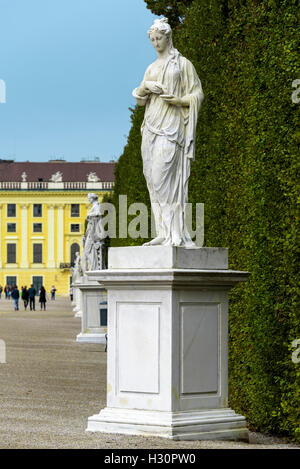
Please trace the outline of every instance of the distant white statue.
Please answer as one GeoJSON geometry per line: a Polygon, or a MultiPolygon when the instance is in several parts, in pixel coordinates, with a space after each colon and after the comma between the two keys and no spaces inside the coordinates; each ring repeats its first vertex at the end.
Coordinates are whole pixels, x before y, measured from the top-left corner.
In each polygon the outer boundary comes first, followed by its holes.
{"type": "Polygon", "coordinates": [[[92,206],[87,215],[87,225],[85,234],[82,239],[83,245],[83,267],[85,271],[90,270],[100,270],[105,269],[105,239],[106,235],[102,223],[102,217],[98,200],[98,195],[93,193],[88,194],[88,199],[92,206]]]}
{"type": "Polygon", "coordinates": [[[100,180],[96,173],[95,172],[91,172],[87,175],[88,181],[89,182],[99,182],[100,180]]]}
{"type": "Polygon", "coordinates": [[[23,172],[21,176],[22,178],[22,182],[26,182],[27,180],[27,176],[26,172],[23,172]]]}
{"type": "Polygon", "coordinates": [[[194,246],[186,226],[185,219],[185,205],[188,201],[188,181],[190,174],[190,165],[195,153],[195,136],[198,113],[204,96],[200,80],[192,63],[184,57],[173,47],[172,38],[172,31],[166,17],[155,21],[148,33],[151,41],[157,52],[158,59],[147,68],[142,83],[132,93],[140,106],[146,106],[144,120],[142,127],[142,147],[143,169],[149,192],[156,227],[157,237],[147,244],[154,245],[194,246]]]}
{"type": "Polygon", "coordinates": [[[72,269],[72,283],[74,283],[78,282],[83,275],[83,269],[82,269],[80,253],[76,251],[75,256],[74,266],[72,269]]]}
{"type": "Polygon", "coordinates": [[[53,182],[62,182],[63,173],[62,175],[62,173],[58,171],[59,172],[57,172],[51,176],[50,181],[53,182]]]}

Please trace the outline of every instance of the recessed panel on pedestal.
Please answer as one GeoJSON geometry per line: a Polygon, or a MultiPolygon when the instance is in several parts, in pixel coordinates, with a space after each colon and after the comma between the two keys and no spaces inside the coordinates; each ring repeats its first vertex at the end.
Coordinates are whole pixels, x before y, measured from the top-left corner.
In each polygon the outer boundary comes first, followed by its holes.
{"type": "Polygon", "coordinates": [[[89,304],[87,310],[88,310],[86,327],[89,329],[95,328],[99,328],[100,324],[99,294],[88,294],[86,300],[89,304]]]}
{"type": "Polygon", "coordinates": [[[159,393],[159,320],[160,308],[159,304],[119,303],[117,307],[117,322],[116,322],[118,342],[116,372],[117,370],[117,391],[121,392],[144,393],[159,393]]]}
{"type": "Polygon", "coordinates": [[[180,312],[181,318],[180,325],[181,345],[180,349],[181,359],[181,394],[198,394],[217,393],[219,386],[219,329],[220,325],[219,316],[219,305],[214,303],[198,303],[196,304],[185,304],[181,305],[180,312]]]}

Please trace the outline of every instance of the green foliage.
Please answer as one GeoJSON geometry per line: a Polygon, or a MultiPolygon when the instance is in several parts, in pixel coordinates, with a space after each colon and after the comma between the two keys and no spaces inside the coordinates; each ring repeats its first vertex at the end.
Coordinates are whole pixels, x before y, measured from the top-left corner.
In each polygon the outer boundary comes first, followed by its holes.
{"type": "Polygon", "coordinates": [[[147,5],[147,8],[151,10],[153,14],[159,15],[163,15],[169,19],[169,24],[173,27],[177,25],[181,20],[184,16],[188,7],[192,4],[193,0],[144,0],[147,5]]]}
{"type": "MultiPolygon", "coordinates": [[[[144,108],[136,107],[136,109],[130,109],[132,113],[131,119],[132,123],[132,127],[129,134],[128,141],[123,153],[119,159],[115,169],[115,186],[113,199],[113,203],[117,209],[119,215],[119,195],[126,195],[128,207],[135,202],[141,202],[145,204],[149,207],[149,218],[150,216],[150,201],[145,179],[143,175],[143,170],[141,154],[141,128],[144,112],[144,108]]],[[[141,239],[123,238],[111,239],[111,246],[141,245],[150,239],[141,239]]],[[[128,216],[128,225],[134,216],[128,216]]]]}
{"type": "MultiPolygon", "coordinates": [[[[299,105],[292,103],[292,81],[300,76],[297,45],[299,41],[298,22],[298,2],[294,0],[224,0],[217,2],[210,0],[194,0],[185,11],[185,20],[174,32],[175,47],[195,65],[203,85],[205,97],[200,113],[197,134],[196,159],[192,167],[189,189],[189,202],[205,202],[205,228],[206,246],[229,246],[230,268],[251,271],[251,277],[247,284],[236,287],[230,295],[229,354],[229,386],[231,407],[245,415],[252,429],[291,436],[300,442],[299,410],[300,406],[300,366],[292,362],[292,340],[300,338],[299,291],[299,183],[299,105]]],[[[150,203],[142,171],[140,126],[143,118],[143,109],[134,109],[132,116],[132,126],[127,145],[117,165],[115,199],[121,194],[127,194],[129,204],[136,201],[150,203]]],[[[174,6],[174,1],[146,1],[147,5],[155,13],[171,16],[165,9],[174,6]]],[[[115,245],[141,244],[143,240],[116,240],[115,245]]],[[[174,15],[180,16],[174,7],[174,15]]]]}

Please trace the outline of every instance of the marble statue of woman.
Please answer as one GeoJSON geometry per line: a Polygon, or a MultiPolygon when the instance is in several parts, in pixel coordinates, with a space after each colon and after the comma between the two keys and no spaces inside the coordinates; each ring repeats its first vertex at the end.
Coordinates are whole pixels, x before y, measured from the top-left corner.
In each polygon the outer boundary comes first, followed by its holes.
{"type": "Polygon", "coordinates": [[[83,238],[83,267],[85,271],[90,270],[101,270],[105,268],[104,247],[105,232],[102,223],[102,218],[97,194],[90,193],[88,195],[88,199],[92,206],[87,215],[87,225],[85,234],[83,238]]]}
{"type": "Polygon", "coordinates": [[[158,58],[147,68],[142,83],[132,92],[137,101],[138,105],[146,106],[144,120],[142,127],[142,148],[143,170],[149,192],[156,227],[157,237],[146,245],[156,245],[194,246],[185,223],[185,205],[188,200],[188,181],[190,174],[190,165],[195,153],[195,136],[198,113],[204,96],[200,80],[192,63],[184,57],[173,47],[172,38],[172,31],[166,17],[155,21],[148,34],[157,52],[158,58]]]}
{"type": "Polygon", "coordinates": [[[72,283],[74,283],[79,282],[83,274],[83,270],[82,270],[80,253],[76,251],[75,256],[74,266],[72,269],[72,283]]]}

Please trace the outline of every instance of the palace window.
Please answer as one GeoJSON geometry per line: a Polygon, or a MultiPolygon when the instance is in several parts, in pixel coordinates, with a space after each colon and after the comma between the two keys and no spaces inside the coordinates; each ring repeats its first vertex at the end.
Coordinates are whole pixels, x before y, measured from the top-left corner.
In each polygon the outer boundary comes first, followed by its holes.
{"type": "Polygon", "coordinates": [[[16,231],[16,223],[7,223],[7,232],[10,233],[15,233],[16,231]]]}
{"type": "Polygon", "coordinates": [[[33,284],[36,291],[36,295],[39,295],[40,290],[42,285],[43,285],[43,276],[33,276],[32,279],[32,284],[33,284]]]}
{"type": "Polygon", "coordinates": [[[16,217],[16,204],[7,204],[7,217],[16,217]]]}
{"type": "Polygon", "coordinates": [[[33,263],[38,264],[42,263],[42,244],[38,243],[39,244],[33,244],[33,263]]]}
{"type": "Polygon", "coordinates": [[[79,217],[80,215],[80,204],[71,204],[71,217],[79,217]]]}
{"type": "Polygon", "coordinates": [[[16,262],[16,244],[14,243],[8,243],[7,246],[7,264],[15,264],[16,262]]]}
{"type": "Polygon", "coordinates": [[[6,285],[11,286],[9,287],[13,287],[17,285],[17,277],[15,276],[6,276],[6,285]]]}
{"type": "Polygon", "coordinates": [[[41,233],[42,231],[42,223],[33,223],[33,232],[37,233],[41,233]]]}
{"type": "Polygon", "coordinates": [[[80,231],[80,224],[71,224],[71,232],[79,233],[80,231]]]}
{"type": "Polygon", "coordinates": [[[34,204],[33,207],[33,217],[42,217],[42,204],[34,204]]]}

